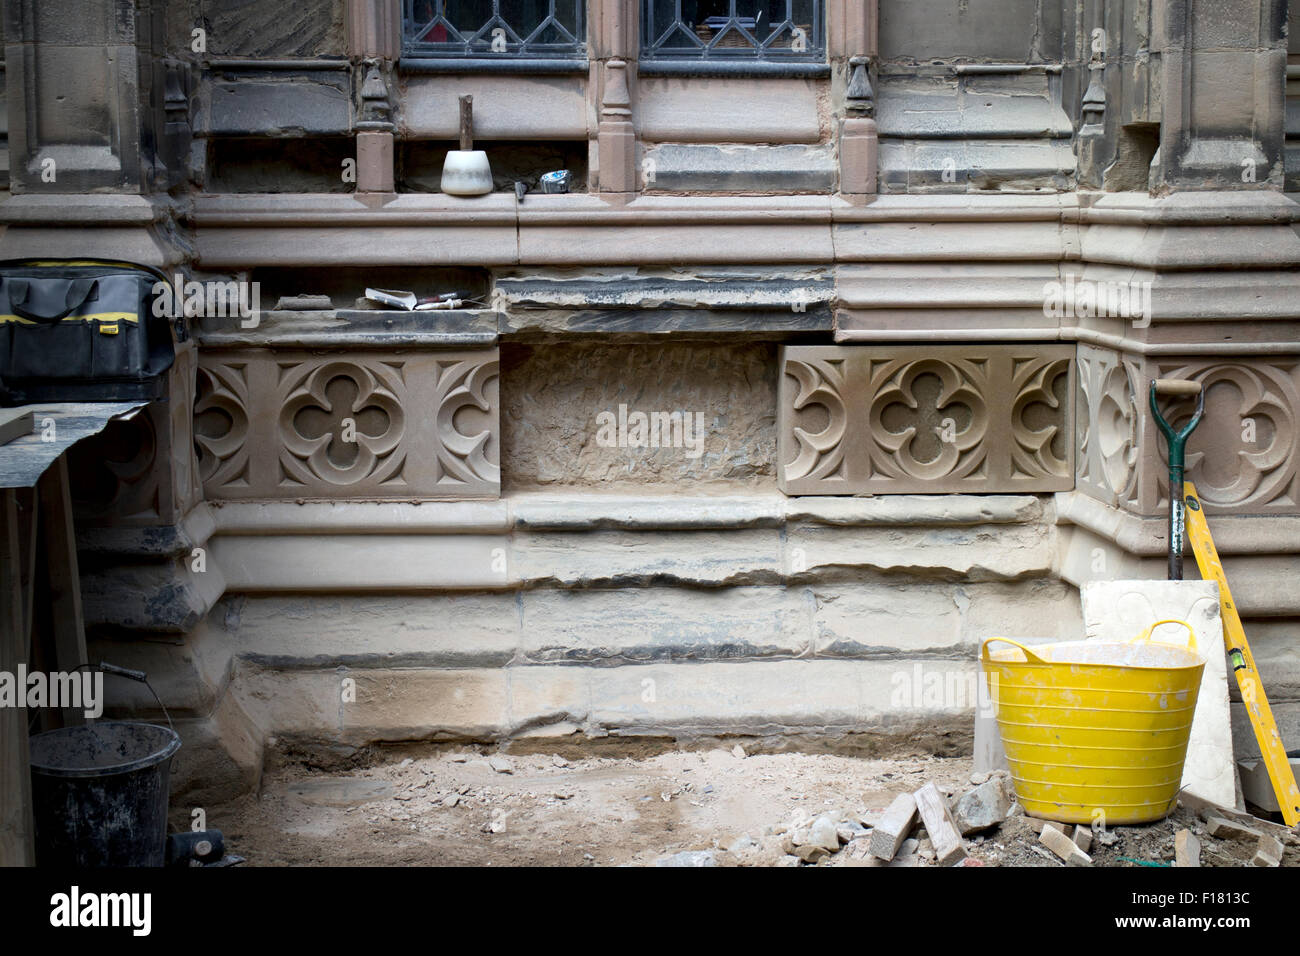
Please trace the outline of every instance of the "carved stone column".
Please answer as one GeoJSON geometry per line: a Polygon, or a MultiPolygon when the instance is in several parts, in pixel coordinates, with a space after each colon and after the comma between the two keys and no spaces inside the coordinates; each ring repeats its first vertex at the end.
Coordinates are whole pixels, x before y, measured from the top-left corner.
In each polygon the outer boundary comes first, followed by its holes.
{"type": "Polygon", "coordinates": [[[595,164],[598,191],[611,197],[631,198],[637,191],[637,136],[633,119],[632,86],[635,81],[637,46],[637,6],[627,0],[596,0],[592,5],[593,27],[593,88],[597,90],[599,100],[595,164]]]}
{"type": "Polygon", "coordinates": [[[636,136],[632,118],[626,60],[612,59],[603,64],[604,86],[598,131],[598,143],[600,167],[599,190],[603,193],[630,194],[636,192],[636,136]]]}
{"type": "Polygon", "coordinates": [[[395,189],[395,144],[392,100],[389,81],[392,65],[400,55],[401,43],[400,5],[390,0],[347,0],[346,25],[348,52],[353,59],[362,61],[359,95],[359,113],[356,125],[357,171],[356,191],[361,194],[392,194],[395,189]]]}
{"type": "Polygon", "coordinates": [[[357,193],[393,193],[395,189],[395,152],[394,125],[391,119],[392,107],[381,61],[373,58],[365,61],[365,73],[360,93],[360,115],[356,124],[357,162],[357,193]]]}
{"type": "Polygon", "coordinates": [[[841,2],[831,4],[831,58],[844,61],[848,71],[848,82],[844,95],[845,116],[841,123],[839,135],[840,179],[840,194],[851,202],[862,203],[877,193],[878,163],[878,131],[875,117],[875,98],[870,79],[871,62],[877,54],[878,8],[875,0],[863,3],[841,2]]]}
{"type": "Polygon", "coordinates": [[[851,76],[846,95],[846,116],[842,123],[840,135],[840,193],[852,201],[862,202],[877,193],[878,147],[878,132],[874,114],[874,96],[869,79],[869,57],[862,56],[850,59],[851,76]]]}

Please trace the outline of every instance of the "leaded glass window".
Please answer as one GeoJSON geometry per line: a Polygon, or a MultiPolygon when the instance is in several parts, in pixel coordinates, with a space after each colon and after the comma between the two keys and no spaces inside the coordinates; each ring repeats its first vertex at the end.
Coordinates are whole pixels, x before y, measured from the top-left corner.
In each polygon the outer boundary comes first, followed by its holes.
{"type": "Polygon", "coordinates": [[[713,61],[755,61],[778,62],[823,60],[825,48],[823,0],[643,0],[643,60],[691,59],[713,61]]]}
{"type": "Polygon", "coordinates": [[[418,56],[441,56],[480,59],[498,57],[548,58],[584,56],[586,47],[583,14],[584,0],[404,0],[404,47],[406,53],[418,56]]]}

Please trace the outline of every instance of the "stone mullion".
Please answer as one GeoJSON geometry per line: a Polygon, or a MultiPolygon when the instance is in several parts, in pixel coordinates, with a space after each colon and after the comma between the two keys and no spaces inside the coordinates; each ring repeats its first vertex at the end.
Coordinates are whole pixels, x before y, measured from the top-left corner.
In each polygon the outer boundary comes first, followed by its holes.
{"type": "Polygon", "coordinates": [[[592,108],[597,117],[597,146],[598,192],[628,199],[637,192],[636,156],[637,143],[632,92],[635,84],[638,35],[638,6],[635,0],[590,0],[592,27],[592,81],[588,86],[593,92],[592,108]]]}
{"type": "Polygon", "coordinates": [[[401,47],[401,12],[398,0],[347,0],[346,25],[348,54],[355,66],[358,106],[356,129],[357,193],[389,195],[395,191],[395,142],[392,99],[389,81],[401,47]]]}
{"type": "Polygon", "coordinates": [[[833,68],[842,68],[846,77],[843,110],[837,124],[839,128],[840,194],[851,202],[862,203],[877,192],[878,158],[878,132],[874,114],[874,96],[871,80],[871,69],[877,56],[878,0],[831,0],[827,11],[828,53],[833,68]]]}

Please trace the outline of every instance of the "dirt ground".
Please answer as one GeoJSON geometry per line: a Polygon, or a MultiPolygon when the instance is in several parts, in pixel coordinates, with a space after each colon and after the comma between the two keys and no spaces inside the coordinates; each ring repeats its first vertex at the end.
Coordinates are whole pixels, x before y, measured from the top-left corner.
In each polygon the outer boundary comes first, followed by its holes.
{"type": "MultiPolygon", "coordinates": [[[[739,748],[668,752],[642,757],[595,756],[569,760],[550,754],[514,755],[468,749],[403,756],[367,768],[329,773],[287,765],[267,772],[261,793],[209,811],[208,823],[225,831],[228,850],[256,866],[364,865],[595,866],[646,865],[683,851],[710,851],[716,865],[804,865],[788,854],[790,834],[822,813],[869,829],[895,796],[932,782],[954,799],[972,787],[970,758],[916,757],[880,760],[824,754],[788,753],[747,755],[739,748]]],[[[1206,837],[1204,823],[1182,806],[1169,819],[1149,826],[1112,828],[1109,847],[1095,842],[1091,852],[1097,866],[1170,865],[1175,833],[1186,826],[1201,838],[1203,866],[1244,865],[1255,849],[1206,837]]],[[[968,854],[984,865],[1063,866],[1040,842],[1029,821],[1017,809],[1000,828],[967,838],[968,854]]],[[[880,865],[851,851],[855,843],[819,862],[821,866],[880,865]]],[[[923,832],[918,848],[904,865],[931,865],[923,832]]],[[[1284,865],[1300,863],[1294,844],[1288,847],[1284,865]]]]}

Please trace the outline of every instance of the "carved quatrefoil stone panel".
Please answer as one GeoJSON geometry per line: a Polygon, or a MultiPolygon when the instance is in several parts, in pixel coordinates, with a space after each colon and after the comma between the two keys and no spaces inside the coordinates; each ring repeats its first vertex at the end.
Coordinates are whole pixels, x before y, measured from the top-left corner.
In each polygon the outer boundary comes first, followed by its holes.
{"type": "Polygon", "coordinates": [[[256,349],[204,352],[195,405],[195,440],[206,497],[211,499],[496,497],[499,493],[499,361],[497,349],[389,353],[380,351],[321,353],[256,349]]]}
{"type": "Polygon", "coordinates": [[[780,488],[790,495],[1055,491],[1073,488],[1074,448],[1071,401],[1075,389],[1074,348],[1054,345],[952,347],[788,346],[781,351],[780,488]]]}
{"type": "Polygon", "coordinates": [[[1136,504],[1139,470],[1139,442],[1141,414],[1145,413],[1145,393],[1138,361],[1111,350],[1080,344],[1077,357],[1076,440],[1077,486],[1082,491],[1109,504],[1136,504]]]}
{"type": "MultiPolygon", "coordinates": [[[[1300,446],[1296,408],[1300,408],[1300,361],[1185,362],[1161,359],[1150,367],[1150,377],[1190,379],[1201,384],[1205,392],[1205,416],[1187,444],[1187,475],[1212,513],[1259,514],[1294,514],[1300,501],[1300,446]]],[[[1148,426],[1153,451],[1144,501],[1150,511],[1158,513],[1166,508],[1167,447],[1154,437],[1154,426],[1148,426]]],[[[1169,406],[1175,428],[1185,425],[1193,406],[1188,401],[1169,406]]]]}

